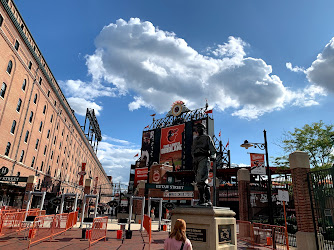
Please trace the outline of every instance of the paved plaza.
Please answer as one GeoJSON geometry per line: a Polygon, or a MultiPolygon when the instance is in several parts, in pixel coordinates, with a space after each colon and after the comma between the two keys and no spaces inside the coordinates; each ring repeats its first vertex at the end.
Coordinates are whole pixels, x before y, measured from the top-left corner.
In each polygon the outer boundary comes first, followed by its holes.
{"type": "MultiPolygon", "coordinates": [[[[140,224],[132,224],[131,227],[133,234],[131,239],[121,239],[117,239],[117,232],[120,228],[116,220],[109,220],[108,226],[107,237],[106,241],[102,240],[92,245],[90,249],[105,249],[114,250],[118,249],[131,250],[147,249],[156,250],[164,249],[164,241],[168,236],[168,232],[162,231],[157,231],[158,227],[158,221],[153,221],[152,241],[150,246],[146,231],[140,232],[140,224]]],[[[81,238],[82,231],[79,227],[79,222],[75,227],[57,236],[51,240],[46,240],[32,245],[29,249],[35,250],[39,249],[66,250],[70,250],[89,249],[89,241],[81,238]]],[[[11,250],[28,249],[28,245],[29,241],[25,237],[27,233],[23,232],[22,233],[5,236],[0,237],[0,250],[11,250]]],[[[268,249],[263,247],[258,247],[252,248],[245,243],[241,241],[238,244],[238,249],[268,249]]]]}

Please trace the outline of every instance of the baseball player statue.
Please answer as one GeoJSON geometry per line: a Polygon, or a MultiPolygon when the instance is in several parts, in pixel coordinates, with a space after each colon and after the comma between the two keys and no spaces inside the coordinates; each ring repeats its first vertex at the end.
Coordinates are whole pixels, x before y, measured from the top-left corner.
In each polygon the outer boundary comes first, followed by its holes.
{"type": "Polygon", "coordinates": [[[197,123],[199,124],[195,124],[193,134],[194,137],[192,147],[193,167],[195,174],[195,181],[199,191],[199,205],[204,206],[212,206],[210,190],[208,183],[208,174],[210,167],[210,158],[215,160],[216,154],[216,149],[213,141],[210,136],[205,134],[205,126],[201,123],[197,123]]]}

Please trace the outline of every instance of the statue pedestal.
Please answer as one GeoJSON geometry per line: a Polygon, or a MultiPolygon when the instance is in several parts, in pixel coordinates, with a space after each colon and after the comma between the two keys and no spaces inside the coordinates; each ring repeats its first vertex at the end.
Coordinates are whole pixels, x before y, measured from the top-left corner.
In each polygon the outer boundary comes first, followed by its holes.
{"type": "Polygon", "coordinates": [[[172,215],[171,220],[173,229],[176,219],[184,219],[186,223],[186,233],[187,237],[191,242],[194,249],[213,249],[236,250],[237,246],[236,225],[235,212],[225,207],[177,207],[171,211],[172,215]]]}

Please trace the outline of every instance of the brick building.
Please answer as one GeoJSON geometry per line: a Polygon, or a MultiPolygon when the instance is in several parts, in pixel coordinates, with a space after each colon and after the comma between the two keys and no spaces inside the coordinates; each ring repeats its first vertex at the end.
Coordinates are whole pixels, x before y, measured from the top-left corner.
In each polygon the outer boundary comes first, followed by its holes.
{"type": "MultiPolygon", "coordinates": [[[[96,155],[93,148],[90,144],[50,69],[19,12],[12,0],[0,0],[0,126],[0,167],[8,168],[8,176],[15,176],[19,175],[25,177],[35,174],[35,190],[45,190],[49,193],[82,193],[83,187],[79,185],[79,174],[82,163],[86,163],[86,173],[85,177],[93,180],[92,189],[102,190],[103,193],[112,193],[112,185],[96,155]]],[[[19,205],[21,201],[25,183],[10,183],[0,182],[0,202],[10,203],[14,205],[19,205]]]]}

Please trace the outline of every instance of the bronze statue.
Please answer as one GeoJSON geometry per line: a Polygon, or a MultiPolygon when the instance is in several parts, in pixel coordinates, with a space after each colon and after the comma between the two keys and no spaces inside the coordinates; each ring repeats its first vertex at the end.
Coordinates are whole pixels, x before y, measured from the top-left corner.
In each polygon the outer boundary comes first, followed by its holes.
{"type": "Polygon", "coordinates": [[[199,205],[204,206],[212,206],[210,190],[208,183],[208,175],[210,167],[210,158],[215,160],[216,149],[212,140],[210,136],[205,134],[205,126],[201,123],[197,123],[194,127],[193,136],[194,136],[192,148],[193,167],[195,174],[195,179],[199,192],[199,205]]]}

